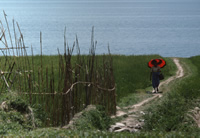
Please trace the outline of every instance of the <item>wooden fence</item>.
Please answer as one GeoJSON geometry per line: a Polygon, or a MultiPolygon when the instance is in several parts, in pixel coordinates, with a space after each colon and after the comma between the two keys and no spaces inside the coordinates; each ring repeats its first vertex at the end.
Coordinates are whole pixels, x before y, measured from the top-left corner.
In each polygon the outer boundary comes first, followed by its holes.
{"type": "Polygon", "coordinates": [[[45,56],[42,55],[42,33],[40,33],[40,39],[41,55],[35,57],[31,46],[32,56],[28,56],[26,50],[27,48],[24,43],[23,35],[18,24],[13,19],[14,41],[10,32],[6,16],[5,19],[7,25],[7,29],[4,28],[2,23],[0,20],[0,41],[2,42],[0,45],[0,49],[3,54],[0,58],[1,66],[1,75],[0,86],[1,92],[7,90],[11,91],[16,91],[32,105],[39,104],[46,114],[45,126],[62,126],[68,124],[75,114],[79,112],[91,104],[104,106],[108,115],[115,114],[116,110],[116,103],[115,84],[113,72],[112,57],[109,50],[108,55],[96,56],[95,51],[97,43],[94,40],[94,28],[92,29],[91,46],[89,53],[89,55],[81,55],[77,36],[72,48],[67,47],[66,37],[64,32],[64,54],[61,54],[58,48],[58,56],[55,56],[57,60],[45,61],[45,56]],[[75,47],[77,50],[77,56],[72,56],[75,47]],[[10,43],[6,40],[8,35],[10,39],[10,43]],[[15,30],[17,24],[18,31],[15,30]],[[1,45],[4,45],[3,49],[1,45]],[[38,63],[38,57],[40,61],[38,63]]]}

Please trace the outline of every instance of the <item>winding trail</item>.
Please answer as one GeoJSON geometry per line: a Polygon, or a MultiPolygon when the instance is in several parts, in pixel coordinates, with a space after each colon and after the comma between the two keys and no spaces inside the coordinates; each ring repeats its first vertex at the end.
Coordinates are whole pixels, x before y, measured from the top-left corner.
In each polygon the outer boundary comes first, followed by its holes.
{"type": "Polygon", "coordinates": [[[176,79],[180,78],[184,76],[184,72],[183,68],[179,62],[179,59],[175,58],[173,60],[176,65],[178,69],[175,76],[173,76],[164,81],[160,83],[160,88],[163,84],[167,84],[172,81],[176,79]]]}
{"type": "MultiPolygon", "coordinates": [[[[141,102],[131,106],[126,107],[122,108],[125,109],[129,110],[127,112],[121,111],[123,110],[118,107],[117,109],[118,109],[115,117],[114,115],[113,118],[123,116],[128,116],[123,120],[121,121],[116,123],[116,124],[111,126],[110,129],[111,132],[123,132],[121,131],[135,132],[139,131],[142,127],[143,123],[144,125],[144,120],[140,119],[141,117],[141,115],[145,114],[144,112],[140,110],[141,107],[154,100],[162,97],[162,94],[160,93],[156,94],[153,94],[153,96],[142,101],[141,102]]],[[[178,58],[173,58],[173,60],[177,67],[177,70],[176,75],[173,76],[164,81],[161,82],[159,86],[162,90],[163,88],[167,89],[169,83],[184,76],[184,71],[182,66],[180,63],[178,58]]]]}

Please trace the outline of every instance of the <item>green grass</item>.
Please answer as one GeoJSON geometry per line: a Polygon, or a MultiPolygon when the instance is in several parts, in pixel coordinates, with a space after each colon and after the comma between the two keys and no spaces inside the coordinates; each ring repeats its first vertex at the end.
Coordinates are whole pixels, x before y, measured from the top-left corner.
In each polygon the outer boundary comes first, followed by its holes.
{"type": "MultiPolygon", "coordinates": [[[[161,56],[157,55],[150,55],[130,56],[123,56],[117,55],[119,56],[113,56],[114,76],[115,76],[117,97],[117,101],[120,102],[123,98],[128,96],[129,95],[134,94],[138,92],[138,89],[144,89],[148,87],[152,87],[150,79],[150,68],[148,68],[147,64],[151,59],[158,58],[162,58],[161,56]]],[[[166,78],[167,78],[175,74],[176,67],[171,58],[164,58],[166,61],[167,65],[163,68],[161,70],[166,78]]]]}
{"type": "MultiPolygon", "coordinates": [[[[149,87],[151,86],[150,75],[150,69],[147,65],[148,61],[154,58],[162,58],[161,56],[157,55],[150,55],[130,56],[116,55],[112,55],[113,61],[114,74],[115,78],[116,86],[117,98],[118,102],[121,98],[128,96],[126,95],[138,92],[135,90],[139,89],[149,87]]],[[[55,69],[58,68],[58,56],[43,56],[42,60],[43,64],[42,65],[44,69],[48,67],[51,68],[51,63],[54,63],[54,67],[55,77],[58,73],[58,70],[55,69]]],[[[167,64],[162,70],[163,74],[167,77],[171,76],[175,74],[175,70],[176,68],[174,64],[170,58],[163,58],[166,60],[167,64]]],[[[34,64],[35,68],[37,68],[41,66],[41,57],[39,56],[34,56],[34,64]]],[[[95,57],[99,60],[99,65],[102,61],[103,56],[99,55],[95,57]]],[[[72,56],[72,65],[76,64],[76,56],[72,56]]],[[[55,78],[55,82],[58,82],[57,78],[55,78]]],[[[87,56],[84,56],[85,59],[87,59],[87,56]]]]}
{"type": "Polygon", "coordinates": [[[187,114],[189,110],[194,109],[194,107],[199,107],[200,105],[197,101],[200,97],[200,84],[199,86],[200,78],[200,66],[198,62],[200,61],[200,56],[196,56],[198,57],[194,57],[187,59],[181,59],[181,62],[186,63],[184,66],[185,70],[187,70],[186,74],[191,73],[193,73],[191,75],[179,82],[171,86],[175,87],[169,92],[168,93],[159,105],[156,105],[149,109],[148,112],[145,117],[146,121],[145,126],[145,130],[143,131],[161,131],[166,132],[179,131],[191,133],[200,132],[200,131],[196,126],[191,119],[191,117],[189,120],[187,114]]]}
{"type": "Polygon", "coordinates": [[[42,123],[40,119],[37,117],[40,112],[33,112],[35,113],[34,116],[35,120],[33,121],[32,119],[32,115],[30,111],[30,109],[32,109],[35,111],[39,109],[35,109],[31,108],[27,101],[24,100],[18,93],[9,91],[2,94],[1,93],[0,100],[0,105],[1,103],[0,112],[0,135],[2,135],[10,133],[18,133],[22,131],[27,132],[34,129],[33,122],[35,126],[39,127],[41,124],[42,123]],[[5,104],[2,104],[3,103],[5,104]]]}
{"type": "Polygon", "coordinates": [[[200,133],[200,132],[193,133],[191,134],[186,132],[178,131],[174,132],[174,131],[166,133],[167,132],[150,132],[132,133],[125,132],[119,133],[112,133],[105,131],[84,131],[70,130],[55,128],[45,128],[41,129],[37,129],[28,133],[26,132],[22,132],[14,134],[12,133],[4,135],[4,136],[9,137],[60,137],[78,137],[82,138],[83,137],[104,137],[108,138],[113,137],[120,137],[120,138],[124,137],[139,138],[137,137],[148,138],[150,137],[154,138],[173,137],[183,138],[188,137],[199,137],[200,133]]]}
{"type": "MultiPolygon", "coordinates": [[[[150,74],[150,69],[147,65],[148,61],[154,58],[162,58],[161,56],[157,55],[146,55],[134,56],[112,55],[113,61],[114,74],[115,78],[116,85],[117,101],[118,101],[122,98],[128,96],[126,95],[132,94],[138,92],[135,90],[143,88],[150,87],[151,87],[150,74]]],[[[33,57],[33,64],[32,61],[32,57],[28,57],[30,66],[34,65],[34,70],[32,67],[31,69],[37,72],[41,67],[41,62],[42,62],[43,73],[45,74],[46,68],[48,68],[48,73],[50,77],[52,64],[53,64],[54,68],[54,75],[58,77],[59,56],[43,56],[41,61],[41,55],[40,57],[39,55],[33,57]]],[[[163,58],[167,61],[167,65],[162,69],[163,74],[167,77],[174,75],[175,66],[170,58],[163,58]]],[[[76,56],[72,56],[72,69],[74,68],[76,61],[76,56]]],[[[1,61],[0,63],[0,67],[3,67],[5,63],[5,59],[4,57],[0,57],[1,61]]],[[[99,64],[101,64],[103,58],[102,54],[95,57],[99,60],[99,64]]],[[[55,88],[57,88],[59,78],[55,76],[55,88]]],[[[18,60],[20,61],[19,65],[24,65],[25,61],[23,59],[18,60]]],[[[38,74],[34,74],[35,78],[35,80],[38,80],[38,74]]],[[[83,55],[84,59],[88,59],[86,55],[83,55]]],[[[4,71],[6,71],[6,68],[0,68],[4,71]]],[[[45,79],[45,75],[44,76],[44,81],[45,79]]],[[[7,62],[7,66],[8,68],[8,64],[7,62]]],[[[13,57],[12,60],[14,61],[13,57]]]]}
{"type": "Polygon", "coordinates": [[[132,93],[127,95],[126,97],[122,97],[118,103],[118,106],[121,107],[125,107],[136,104],[136,103],[140,103],[139,102],[144,100],[145,99],[152,97],[153,95],[148,93],[143,89],[138,89],[140,90],[136,90],[136,93],[132,93]]]}
{"type": "MultiPolygon", "coordinates": [[[[58,128],[40,128],[33,130],[29,131],[26,127],[26,123],[21,125],[15,120],[24,118],[18,118],[22,115],[17,113],[14,116],[15,122],[12,122],[11,124],[4,122],[2,126],[7,130],[1,133],[2,135],[10,137],[56,137],[64,137],[68,136],[79,137],[143,137],[195,137],[199,136],[200,132],[196,126],[191,123],[191,120],[187,120],[186,115],[188,110],[192,109],[196,106],[200,106],[197,99],[200,97],[200,88],[199,84],[200,80],[200,56],[194,57],[181,59],[181,63],[184,63],[184,67],[187,71],[187,74],[194,73],[181,81],[175,82],[172,89],[158,105],[153,106],[153,108],[149,109],[149,112],[146,116],[146,125],[144,131],[139,133],[134,134],[128,133],[111,133],[101,128],[107,128],[103,125],[110,123],[103,114],[98,111],[96,111],[89,113],[85,113],[85,117],[82,121],[86,124],[88,118],[91,122],[89,126],[85,125],[86,129],[83,131],[81,126],[79,130],[69,130],[58,128]],[[105,123],[99,124],[99,122],[93,121],[96,119],[105,119],[105,123]],[[95,126],[101,126],[99,128],[95,126]]],[[[116,84],[117,100],[120,106],[126,106],[137,102],[143,99],[141,95],[146,98],[145,90],[147,87],[151,87],[151,81],[149,80],[150,70],[147,66],[148,61],[153,58],[160,58],[159,55],[125,56],[115,55],[113,57],[114,72],[116,84]]],[[[170,58],[164,58],[167,62],[167,66],[161,70],[166,78],[175,74],[175,66],[170,58]]],[[[56,64],[57,56],[44,56],[43,59],[43,67],[50,66],[49,61],[52,57],[56,64]]],[[[35,65],[40,66],[40,57],[36,55],[35,65]]],[[[1,94],[0,101],[2,102],[9,97],[1,94]]],[[[3,117],[6,112],[2,113],[2,110],[0,117],[3,117]]],[[[36,108],[34,112],[42,112],[36,108]]],[[[75,62],[75,59],[72,60],[75,62]]],[[[40,118],[38,114],[38,118],[40,118]]]]}
{"type": "Polygon", "coordinates": [[[111,118],[107,115],[103,106],[96,106],[96,109],[93,109],[88,111],[84,111],[80,117],[78,118],[80,119],[75,120],[74,124],[75,124],[74,126],[76,129],[81,131],[96,130],[104,131],[109,129],[109,127],[112,123],[112,122],[111,118]]]}

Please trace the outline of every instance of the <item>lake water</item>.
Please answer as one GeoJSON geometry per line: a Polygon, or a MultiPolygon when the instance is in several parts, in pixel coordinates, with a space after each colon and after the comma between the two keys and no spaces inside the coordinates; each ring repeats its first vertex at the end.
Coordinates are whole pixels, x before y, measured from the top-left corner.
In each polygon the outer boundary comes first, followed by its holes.
{"type": "MultiPolygon", "coordinates": [[[[149,54],[159,54],[166,57],[188,57],[198,55],[200,55],[200,0],[0,0],[0,21],[5,22],[2,10],[5,10],[10,25],[12,26],[12,19],[14,18],[19,24],[24,35],[26,46],[33,46],[35,55],[40,53],[40,31],[42,32],[43,44],[43,54],[50,55],[54,55],[58,53],[57,48],[63,51],[64,43],[64,29],[66,26],[66,36],[69,46],[72,46],[76,35],[78,36],[80,48],[82,54],[88,54],[89,49],[90,47],[92,26],[94,26],[94,36],[97,43],[96,53],[99,54],[107,53],[108,42],[112,54],[132,55],[149,54]]],[[[0,47],[4,46],[0,43],[0,47]]]]}

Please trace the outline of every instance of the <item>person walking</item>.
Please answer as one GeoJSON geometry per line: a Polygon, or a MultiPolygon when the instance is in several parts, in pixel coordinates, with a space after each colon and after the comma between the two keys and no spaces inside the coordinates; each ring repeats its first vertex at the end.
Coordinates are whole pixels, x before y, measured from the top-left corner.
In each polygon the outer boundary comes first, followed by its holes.
{"type": "Polygon", "coordinates": [[[160,71],[160,66],[158,66],[158,62],[157,64],[156,60],[153,60],[152,62],[153,66],[151,67],[150,80],[152,81],[152,85],[154,89],[153,92],[154,93],[158,93],[159,91],[159,89],[158,89],[160,81],[159,76],[161,69],[160,71]]]}

